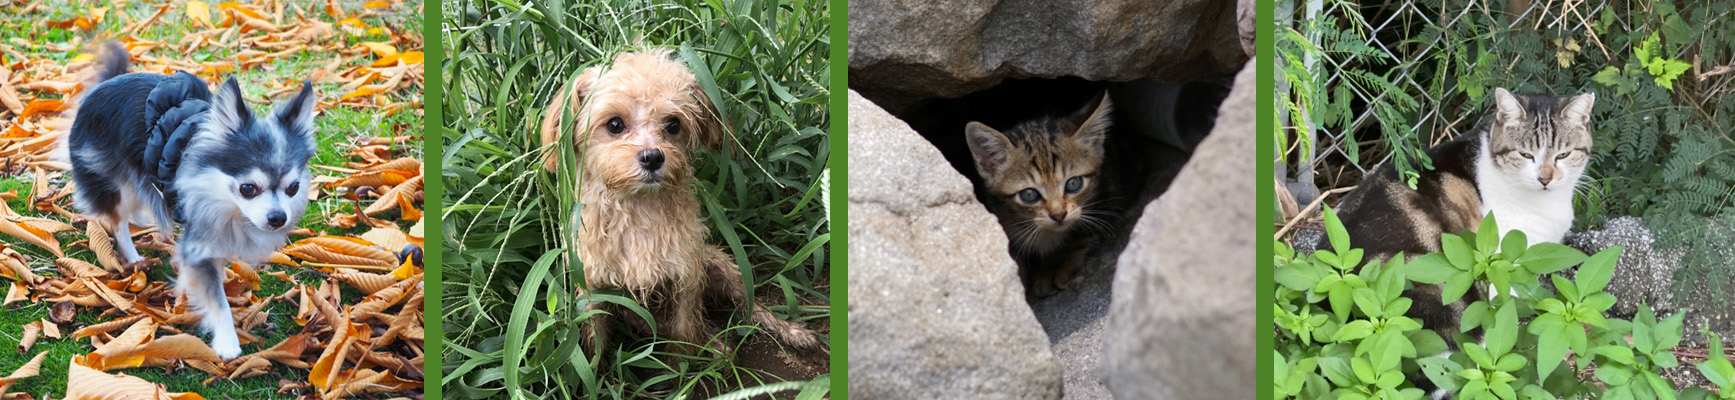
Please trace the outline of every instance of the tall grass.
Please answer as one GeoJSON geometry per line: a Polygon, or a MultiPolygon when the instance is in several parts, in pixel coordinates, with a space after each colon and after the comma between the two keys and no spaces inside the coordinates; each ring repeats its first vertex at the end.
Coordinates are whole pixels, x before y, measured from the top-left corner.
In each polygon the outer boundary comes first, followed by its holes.
{"type": "MultiPolygon", "coordinates": [[[[443,388],[452,397],[676,398],[697,397],[724,388],[745,388],[730,397],[781,390],[801,390],[801,398],[825,396],[827,376],[805,383],[771,383],[776,379],[732,364],[731,355],[710,353],[687,357],[655,351],[652,340],[618,342],[605,358],[579,346],[587,304],[617,302],[636,312],[645,311],[619,292],[602,290],[576,295],[583,271],[563,245],[578,225],[570,159],[558,175],[540,171],[540,158],[548,150],[534,139],[544,109],[559,88],[589,65],[605,65],[617,53],[653,47],[669,48],[693,70],[726,119],[730,138],[727,151],[701,153],[696,183],[712,240],[735,256],[756,296],[782,318],[802,321],[823,333],[830,315],[827,258],[829,231],[820,178],[828,159],[828,12],[825,1],[725,0],[610,0],[578,3],[558,1],[527,3],[496,1],[445,1],[443,38],[450,59],[443,65],[446,125],[441,132],[445,199],[443,388]]],[[[731,339],[760,332],[736,312],[725,330],[731,339]]]]}

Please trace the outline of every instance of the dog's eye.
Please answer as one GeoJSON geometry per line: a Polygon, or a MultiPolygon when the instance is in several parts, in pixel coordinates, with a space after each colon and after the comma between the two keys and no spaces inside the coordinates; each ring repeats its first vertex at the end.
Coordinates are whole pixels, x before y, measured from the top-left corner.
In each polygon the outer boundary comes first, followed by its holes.
{"type": "Polygon", "coordinates": [[[670,118],[666,124],[664,130],[667,134],[672,135],[678,135],[680,130],[680,121],[674,118],[670,118]]]}
{"type": "Polygon", "coordinates": [[[253,198],[261,194],[260,188],[256,185],[252,183],[243,183],[239,188],[240,194],[249,199],[253,198]]]}
{"type": "Polygon", "coordinates": [[[292,182],[285,190],[286,195],[292,196],[298,193],[299,186],[299,182],[292,182]]]}
{"type": "Polygon", "coordinates": [[[606,130],[612,135],[619,135],[625,130],[624,122],[621,118],[615,117],[606,122],[606,130]]]}

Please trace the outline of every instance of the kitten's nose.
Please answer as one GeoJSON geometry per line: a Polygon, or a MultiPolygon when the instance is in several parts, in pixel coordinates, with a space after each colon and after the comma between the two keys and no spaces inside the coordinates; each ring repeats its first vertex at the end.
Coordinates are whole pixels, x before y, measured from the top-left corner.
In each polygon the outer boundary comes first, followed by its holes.
{"type": "Polygon", "coordinates": [[[638,154],[638,161],[642,168],[648,171],[657,171],[663,165],[664,159],[663,153],[657,149],[642,150],[638,154]]]}
{"type": "Polygon", "coordinates": [[[268,225],[273,229],[281,228],[286,222],[287,216],[282,210],[274,210],[268,213],[267,218],[268,225]]]}
{"type": "Polygon", "coordinates": [[[1051,212],[1050,215],[1051,219],[1057,223],[1064,222],[1066,217],[1068,213],[1065,211],[1059,211],[1057,212],[1051,212]]]}
{"type": "Polygon", "coordinates": [[[1551,176],[1543,175],[1545,176],[1540,176],[1538,177],[1538,181],[1545,187],[1552,181],[1552,177],[1551,176]]]}

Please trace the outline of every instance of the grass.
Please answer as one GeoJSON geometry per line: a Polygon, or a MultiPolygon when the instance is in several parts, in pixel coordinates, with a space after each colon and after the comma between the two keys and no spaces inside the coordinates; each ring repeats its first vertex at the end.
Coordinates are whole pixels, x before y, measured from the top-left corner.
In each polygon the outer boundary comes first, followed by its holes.
{"type": "MultiPolygon", "coordinates": [[[[92,33],[39,26],[41,20],[61,20],[89,14],[89,8],[72,2],[44,2],[47,9],[34,14],[0,13],[0,36],[26,39],[38,46],[47,43],[66,43],[80,36],[85,40],[112,39],[122,25],[148,17],[156,11],[156,5],[132,2],[122,6],[111,6],[106,17],[92,33]]],[[[373,111],[340,106],[323,111],[315,119],[320,147],[313,164],[340,166],[347,160],[345,144],[358,137],[419,134],[421,116],[408,112],[385,115],[373,111]]],[[[305,382],[308,371],[276,365],[272,374],[240,380],[216,379],[206,385],[207,374],[188,369],[139,368],[115,371],[165,385],[170,392],[197,392],[208,398],[291,398],[301,393],[277,394],[280,379],[305,382]]],[[[28,393],[38,398],[65,398],[67,366],[72,357],[93,351],[90,341],[41,338],[27,354],[12,350],[0,350],[0,374],[9,373],[38,353],[49,352],[40,375],[17,382],[9,391],[28,393]]],[[[257,68],[233,72],[257,116],[266,113],[271,105],[260,103],[264,92],[278,83],[299,81],[330,61],[333,54],[305,51],[272,63],[269,68],[257,68]]],[[[264,349],[301,330],[291,318],[297,310],[280,301],[265,308],[271,315],[266,325],[252,331],[265,342],[242,345],[245,354],[264,349]]],[[[24,324],[48,317],[49,303],[20,304],[0,312],[0,349],[16,348],[24,324]]],[[[178,42],[185,34],[202,30],[182,15],[178,5],[162,17],[157,24],[136,33],[137,38],[170,43],[178,42]]],[[[351,201],[328,196],[311,204],[300,226],[335,234],[360,234],[366,228],[332,229],[323,224],[331,213],[354,211],[351,201]]],[[[420,30],[421,12],[409,12],[361,19],[371,26],[389,26],[412,35],[420,30]]],[[[31,258],[31,267],[41,274],[53,274],[53,254],[7,236],[0,239],[31,258]]],[[[209,46],[183,57],[164,50],[152,51],[154,56],[199,61],[229,60],[238,49],[209,46]]],[[[326,277],[312,270],[278,265],[261,266],[261,274],[282,270],[299,282],[316,285],[326,277]]],[[[16,189],[27,195],[33,175],[0,176],[0,192],[16,189]]],[[[72,52],[51,52],[40,48],[18,47],[24,53],[65,64],[77,54],[72,52]]],[[[290,283],[267,277],[256,292],[260,297],[284,293],[292,287],[290,283]]],[[[82,307],[75,317],[77,324],[60,324],[64,333],[98,321],[98,312],[82,307]]],[[[321,98],[328,101],[343,95],[339,83],[321,83],[314,85],[321,98]]],[[[173,281],[172,267],[160,264],[148,275],[152,281],[173,281]]],[[[88,249],[67,247],[67,256],[88,261],[96,260],[88,249]]],[[[383,34],[345,38],[350,43],[387,40],[383,34]]],[[[12,201],[9,205],[24,215],[48,216],[25,208],[24,201],[12,201]]],[[[64,245],[83,239],[84,234],[69,232],[57,236],[64,245]]],[[[406,146],[398,156],[419,156],[419,146],[406,146]]],[[[420,95],[419,91],[391,94],[399,99],[420,95]]],[[[360,299],[357,291],[346,288],[345,299],[360,299]]],[[[147,257],[167,258],[166,254],[143,251],[147,257]]],[[[411,10],[419,8],[414,0],[405,6],[411,10]]],[[[315,174],[333,174],[317,169],[315,174]]],[[[70,179],[70,173],[55,178],[70,179]]]]}
{"type": "MultiPolygon", "coordinates": [[[[803,389],[802,398],[824,396],[826,375],[807,383],[779,383],[759,371],[737,366],[732,355],[675,356],[653,351],[651,339],[618,344],[606,358],[576,347],[590,302],[605,301],[638,307],[617,292],[593,291],[590,298],[574,294],[583,272],[561,245],[579,223],[573,209],[571,158],[557,175],[540,172],[540,157],[547,149],[531,141],[546,105],[563,84],[588,66],[603,65],[617,53],[652,47],[667,48],[696,71],[701,86],[729,120],[730,151],[702,153],[696,181],[713,242],[735,255],[757,297],[782,318],[801,321],[825,334],[831,314],[827,259],[830,226],[819,194],[829,148],[827,111],[829,38],[826,2],[790,1],[605,0],[524,6],[510,1],[457,1],[444,3],[443,41],[451,58],[443,65],[446,125],[440,133],[446,151],[441,155],[446,192],[443,302],[445,395],[456,398],[506,397],[675,398],[704,396],[726,388],[748,388],[732,395],[783,389],[803,389]]],[[[725,326],[737,336],[758,329],[736,312],[725,326]]]]}

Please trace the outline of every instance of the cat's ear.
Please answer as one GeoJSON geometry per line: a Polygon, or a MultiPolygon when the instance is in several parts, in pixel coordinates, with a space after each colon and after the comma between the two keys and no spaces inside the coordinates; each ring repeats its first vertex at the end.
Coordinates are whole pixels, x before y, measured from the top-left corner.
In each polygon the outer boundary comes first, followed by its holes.
{"type": "Polygon", "coordinates": [[[1088,146],[1099,149],[1108,130],[1113,125],[1109,116],[1113,107],[1106,91],[1092,109],[1089,104],[1085,109],[1080,110],[1079,115],[1088,113],[1077,132],[1073,135],[1075,139],[1088,146]]]}
{"type": "Polygon", "coordinates": [[[967,141],[978,171],[982,178],[991,180],[1005,169],[1006,165],[1010,162],[1010,142],[1003,134],[979,122],[972,121],[967,124],[966,129],[967,141]]]}
{"type": "Polygon", "coordinates": [[[1595,99],[1594,93],[1585,93],[1569,100],[1562,109],[1562,116],[1568,121],[1574,122],[1583,125],[1588,125],[1595,99]]]}
{"type": "Polygon", "coordinates": [[[1524,115],[1524,107],[1517,98],[1504,88],[1496,88],[1494,93],[1497,111],[1497,122],[1504,124],[1510,124],[1515,123],[1521,119],[1524,115]]]}

